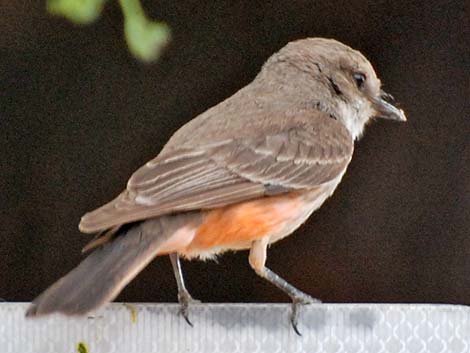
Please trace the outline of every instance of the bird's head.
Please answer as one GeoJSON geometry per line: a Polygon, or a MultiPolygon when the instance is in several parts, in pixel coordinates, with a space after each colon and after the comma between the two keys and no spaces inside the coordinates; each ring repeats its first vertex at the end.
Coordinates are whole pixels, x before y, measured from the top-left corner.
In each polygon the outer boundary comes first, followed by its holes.
{"type": "Polygon", "coordinates": [[[308,38],[289,43],[269,59],[263,68],[262,72],[276,78],[277,82],[290,87],[289,91],[295,92],[295,99],[306,105],[326,112],[346,126],[355,139],[360,137],[367,122],[373,118],[381,118],[399,121],[407,121],[404,112],[390,103],[391,96],[385,93],[381,88],[381,83],[369,61],[359,52],[335,40],[319,38],[308,38]]]}

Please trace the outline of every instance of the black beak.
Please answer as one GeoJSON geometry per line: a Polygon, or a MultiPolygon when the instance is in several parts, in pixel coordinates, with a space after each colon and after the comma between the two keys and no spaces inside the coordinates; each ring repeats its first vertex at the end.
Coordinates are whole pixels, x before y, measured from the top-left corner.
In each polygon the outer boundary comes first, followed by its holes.
{"type": "Polygon", "coordinates": [[[376,111],[376,117],[386,119],[398,121],[402,121],[403,122],[407,120],[404,111],[401,109],[396,108],[396,107],[387,101],[393,99],[393,97],[382,90],[380,96],[373,100],[373,104],[376,111]]]}

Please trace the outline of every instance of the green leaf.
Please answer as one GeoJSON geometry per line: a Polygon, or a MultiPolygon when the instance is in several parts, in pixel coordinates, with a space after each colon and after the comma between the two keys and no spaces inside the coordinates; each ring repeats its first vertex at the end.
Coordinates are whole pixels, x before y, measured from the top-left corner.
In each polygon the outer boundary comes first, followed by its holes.
{"type": "Polygon", "coordinates": [[[162,49],[169,40],[169,29],[165,24],[148,21],[144,21],[132,19],[125,21],[125,35],[128,46],[133,55],[139,59],[148,62],[154,60],[159,57],[162,49]]]}
{"type": "Polygon", "coordinates": [[[159,57],[161,51],[168,42],[170,38],[170,32],[169,28],[166,24],[152,21],[147,18],[138,0],[120,0],[120,2],[124,16],[124,33],[129,49],[134,56],[142,61],[149,62],[154,60],[159,57]]]}
{"type": "Polygon", "coordinates": [[[52,14],[64,17],[77,24],[88,24],[96,20],[100,15],[106,0],[47,0],[47,11],[52,14]]]}
{"type": "MultiPolygon", "coordinates": [[[[142,61],[149,62],[158,58],[163,48],[168,42],[170,38],[170,29],[166,24],[159,22],[152,21],[147,18],[141,5],[139,0],[119,0],[124,16],[124,34],[129,49],[134,56],[142,61]]],[[[88,24],[96,20],[100,15],[106,0],[47,0],[47,9],[49,13],[64,17],[77,24],[88,24]]]]}

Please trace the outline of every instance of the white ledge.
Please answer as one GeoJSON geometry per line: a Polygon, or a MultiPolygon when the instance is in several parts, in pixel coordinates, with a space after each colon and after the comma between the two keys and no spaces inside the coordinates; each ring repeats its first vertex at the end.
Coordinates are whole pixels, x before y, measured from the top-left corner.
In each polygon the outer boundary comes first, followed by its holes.
{"type": "Polygon", "coordinates": [[[178,313],[179,306],[175,304],[130,304],[112,303],[89,318],[73,318],[60,315],[53,315],[43,318],[25,319],[24,314],[28,303],[0,303],[0,353],[73,352],[103,353],[126,352],[162,353],[171,352],[205,353],[258,352],[280,353],[289,352],[351,352],[435,352],[470,353],[470,309],[466,306],[414,304],[315,304],[304,307],[301,313],[299,328],[302,333],[300,338],[289,325],[290,304],[198,304],[190,307],[190,318],[195,327],[190,327],[178,313]],[[84,344],[87,349],[78,350],[78,344],[84,344]]]}

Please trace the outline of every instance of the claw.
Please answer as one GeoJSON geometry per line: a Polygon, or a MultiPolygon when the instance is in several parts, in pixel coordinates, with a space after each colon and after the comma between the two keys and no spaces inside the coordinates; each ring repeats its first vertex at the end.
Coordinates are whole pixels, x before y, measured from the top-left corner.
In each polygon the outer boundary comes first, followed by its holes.
{"type": "Polygon", "coordinates": [[[292,327],[295,332],[298,336],[302,336],[302,335],[298,328],[298,324],[299,312],[298,308],[300,304],[299,302],[294,301],[292,304],[292,311],[290,319],[292,327]]]}
{"type": "Polygon", "coordinates": [[[193,327],[194,326],[192,322],[190,321],[189,316],[188,304],[186,303],[182,303],[179,311],[179,315],[182,315],[185,320],[189,326],[193,327]]]}
{"type": "MultiPolygon", "coordinates": [[[[298,328],[299,306],[302,305],[314,303],[320,303],[319,300],[312,297],[296,288],[290,284],[285,280],[265,266],[263,261],[261,271],[257,266],[255,269],[256,273],[273,284],[280,289],[289,296],[292,300],[292,312],[290,318],[291,324],[294,330],[297,335],[302,336],[298,328]]],[[[261,249],[257,247],[252,247],[250,251],[250,264],[252,263],[251,256],[261,249]]],[[[262,247],[261,252],[265,253],[266,249],[262,247]]],[[[256,241],[253,245],[257,245],[256,241]]]]}
{"type": "Polygon", "coordinates": [[[298,323],[300,311],[300,307],[303,305],[306,305],[314,303],[321,303],[321,301],[317,299],[303,293],[298,293],[301,294],[297,296],[292,298],[292,311],[290,319],[292,327],[294,331],[298,336],[302,336],[302,335],[298,328],[298,323]]]}
{"type": "Polygon", "coordinates": [[[192,322],[190,321],[189,316],[189,304],[200,303],[200,301],[192,298],[189,292],[185,291],[178,294],[178,300],[181,306],[179,311],[179,315],[183,316],[183,317],[188,324],[188,325],[192,327],[194,326],[192,322]]]}

